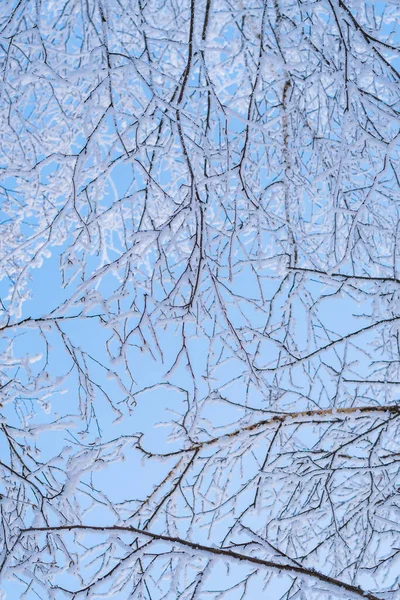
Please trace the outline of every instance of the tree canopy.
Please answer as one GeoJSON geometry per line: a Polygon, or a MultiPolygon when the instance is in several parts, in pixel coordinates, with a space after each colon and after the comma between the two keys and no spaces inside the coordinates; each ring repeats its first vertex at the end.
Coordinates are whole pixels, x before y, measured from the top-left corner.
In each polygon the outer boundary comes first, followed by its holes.
{"type": "Polygon", "coordinates": [[[400,458],[400,9],[398,0],[136,0],[3,0],[0,4],[0,390],[0,571],[4,598],[179,600],[400,599],[399,560],[400,458]]]}

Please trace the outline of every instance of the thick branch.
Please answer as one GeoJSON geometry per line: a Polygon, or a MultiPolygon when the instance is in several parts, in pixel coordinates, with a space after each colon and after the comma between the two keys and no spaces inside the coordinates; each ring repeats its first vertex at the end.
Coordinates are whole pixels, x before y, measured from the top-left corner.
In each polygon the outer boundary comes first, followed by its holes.
{"type": "Polygon", "coordinates": [[[242,554],[229,549],[213,547],[188,541],[180,538],[154,533],[129,526],[119,526],[117,525],[109,527],[78,525],[70,525],[51,527],[40,527],[21,530],[20,537],[26,534],[38,533],[42,532],[47,533],[63,531],[82,531],[106,533],[109,532],[125,532],[137,534],[157,541],[161,541],[186,547],[197,552],[202,552],[207,554],[257,565],[263,567],[270,568],[277,571],[284,571],[294,575],[300,575],[329,584],[339,590],[346,591],[357,597],[366,598],[369,600],[382,600],[377,596],[361,588],[339,580],[312,569],[296,565],[281,564],[276,562],[242,554]]]}
{"type": "MultiPolygon", "coordinates": [[[[312,410],[280,414],[247,426],[242,427],[232,432],[200,442],[194,444],[188,448],[165,454],[158,456],[173,456],[188,452],[198,451],[199,449],[226,441],[238,436],[246,432],[254,431],[259,428],[271,425],[291,422],[292,421],[309,423],[313,422],[336,421],[341,418],[344,418],[350,415],[356,418],[373,413],[380,413],[385,412],[394,415],[400,415],[400,405],[384,405],[375,407],[367,406],[355,407],[333,408],[317,410],[312,410]]],[[[149,455],[145,450],[141,447],[142,451],[149,455]]],[[[151,457],[158,455],[151,453],[151,457]]]]}

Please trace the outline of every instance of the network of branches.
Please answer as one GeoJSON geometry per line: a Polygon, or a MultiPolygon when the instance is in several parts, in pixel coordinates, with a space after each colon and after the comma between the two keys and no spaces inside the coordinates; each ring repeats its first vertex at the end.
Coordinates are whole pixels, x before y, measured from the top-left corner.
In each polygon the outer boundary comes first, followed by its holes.
{"type": "Polygon", "coordinates": [[[400,404],[400,10],[398,0],[1,0],[0,5],[0,552],[1,598],[179,600],[400,599],[400,404]]]}

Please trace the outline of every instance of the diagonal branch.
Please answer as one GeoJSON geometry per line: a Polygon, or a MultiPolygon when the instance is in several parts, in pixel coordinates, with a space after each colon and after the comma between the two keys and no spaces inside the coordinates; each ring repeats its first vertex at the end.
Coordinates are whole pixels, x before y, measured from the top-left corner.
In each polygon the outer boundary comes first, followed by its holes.
{"type": "Polygon", "coordinates": [[[181,538],[154,533],[129,526],[118,526],[118,525],[106,527],[75,524],[77,525],[70,525],[50,527],[39,527],[27,529],[22,529],[16,543],[26,534],[41,533],[47,533],[65,531],[81,531],[107,533],[108,532],[120,532],[133,533],[150,539],[156,541],[163,541],[171,544],[175,544],[205,554],[249,563],[279,571],[283,571],[295,575],[301,575],[308,578],[322,582],[334,587],[339,591],[343,591],[350,592],[354,597],[363,598],[369,600],[382,600],[377,596],[359,587],[342,581],[315,570],[297,565],[289,564],[281,564],[276,562],[242,554],[226,548],[218,548],[185,540],[181,538]]]}
{"type": "Polygon", "coordinates": [[[396,316],[385,319],[376,322],[349,333],[336,340],[333,340],[327,344],[303,356],[298,357],[291,362],[271,368],[272,367],[253,367],[260,372],[271,372],[275,373],[276,371],[296,366],[333,347],[338,344],[369,331],[373,330],[381,325],[398,322],[400,320],[400,316],[396,316]]]}

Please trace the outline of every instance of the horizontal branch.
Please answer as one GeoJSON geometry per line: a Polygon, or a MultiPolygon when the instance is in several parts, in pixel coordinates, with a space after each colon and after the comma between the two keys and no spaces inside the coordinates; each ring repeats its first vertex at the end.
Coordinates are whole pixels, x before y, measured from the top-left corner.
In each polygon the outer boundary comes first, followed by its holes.
{"type": "Polygon", "coordinates": [[[168,457],[181,454],[185,452],[196,451],[202,448],[228,440],[238,436],[244,432],[249,432],[265,426],[300,420],[305,423],[316,422],[323,422],[324,419],[329,418],[329,421],[340,419],[351,415],[357,418],[367,414],[376,413],[387,413],[396,415],[400,415],[400,405],[384,405],[375,407],[368,406],[354,407],[334,408],[315,410],[311,410],[279,414],[269,418],[240,428],[230,433],[225,434],[200,442],[194,444],[189,447],[166,454],[159,455],[145,451],[141,446],[142,451],[151,456],[159,456],[168,457]]]}
{"type": "Polygon", "coordinates": [[[375,380],[367,379],[363,380],[359,379],[351,379],[343,378],[342,381],[346,383],[351,383],[365,385],[393,385],[397,386],[400,385],[400,381],[384,380],[375,380]]]}
{"type": "Polygon", "coordinates": [[[49,316],[41,317],[27,317],[19,321],[15,322],[8,322],[4,325],[0,327],[0,332],[5,330],[27,325],[46,324],[59,322],[64,321],[70,321],[76,319],[92,319],[97,318],[102,319],[104,315],[100,314],[89,315],[81,313],[74,315],[49,316]]]}
{"type": "Polygon", "coordinates": [[[345,274],[337,272],[330,273],[326,271],[315,269],[310,268],[294,267],[288,267],[289,271],[297,272],[301,272],[308,273],[330,277],[340,277],[347,280],[358,280],[368,282],[391,282],[395,283],[400,284],[400,279],[391,277],[379,277],[369,276],[353,275],[345,274]]]}
{"type": "Polygon", "coordinates": [[[41,527],[22,529],[20,533],[20,537],[26,534],[39,533],[47,533],[65,531],[82,531],[106,533],[109,532],[123,532],[136,534],[157,541],[161,541],[185,547],[197,552],[202,552],[206,554],[249,563],[279,571],[283,571],[295,575],[300,575],[329,584],[341,591],[349,592],[355,596],[370,600],[382,600],[372,593],[364,590],[357,586],[344,582],[315,570],[297,565],[281,564],[276,562],[242,554],[235,551],[224,548],[220,548],[192,542],[180,538],[154,533],[136,528],[131,526],[92,526],[78,524],[71,525],[48,527],[41,527]]]}

